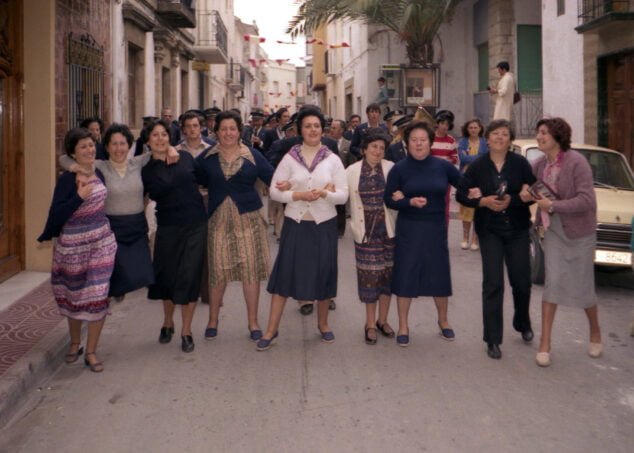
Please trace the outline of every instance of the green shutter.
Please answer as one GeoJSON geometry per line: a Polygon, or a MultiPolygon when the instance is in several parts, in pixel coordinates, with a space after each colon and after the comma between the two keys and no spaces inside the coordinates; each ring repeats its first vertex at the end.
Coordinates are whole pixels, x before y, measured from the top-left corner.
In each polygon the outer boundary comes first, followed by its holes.
{"type": "Polygon", "coordinates": [[[478,91],[486,91],[489,84],[489,72],[488,43],[486,42],[478,46],[477,45],[478,63],[478,91]]]}
{"type": "Polygon", "coordinates": [[[541,25],[517,25],[518,68],[516,75],[518,81],[519,91],[523,92],[528,91],[542,91],[542,68],[541,35],[541,25]]]}

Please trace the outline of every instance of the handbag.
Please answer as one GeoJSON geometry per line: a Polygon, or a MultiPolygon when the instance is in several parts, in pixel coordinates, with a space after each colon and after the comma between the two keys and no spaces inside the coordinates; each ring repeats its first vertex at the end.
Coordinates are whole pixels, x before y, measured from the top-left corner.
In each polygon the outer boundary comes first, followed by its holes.
{"type": "Polygon", "coordinates": [[[516,104],[520,102],[521,100],[521,95],[519,91],[516,91],[514,94],[513,99],[513,103],[516,104]]]}

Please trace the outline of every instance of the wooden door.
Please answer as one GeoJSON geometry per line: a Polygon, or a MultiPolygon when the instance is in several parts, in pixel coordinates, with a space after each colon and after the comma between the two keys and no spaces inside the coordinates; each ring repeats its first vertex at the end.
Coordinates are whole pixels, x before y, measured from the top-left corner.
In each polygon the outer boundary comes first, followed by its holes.
{"type": "Polygon", "coordinates": [[[607,77],[608,147],[615,149],[623,153],[633,169],[634,167],[634,51],[626,54],[622,54],[609,58],[607,62],[607,77]]]}
{"type": "Polygon", "coordinates": [[[24,203],[23,168],[22,107],[23,103],[22,92],[22,40],[21,35],[22,13],[20,0],[0,0],[0,283],[24,268],[24,203]]]}

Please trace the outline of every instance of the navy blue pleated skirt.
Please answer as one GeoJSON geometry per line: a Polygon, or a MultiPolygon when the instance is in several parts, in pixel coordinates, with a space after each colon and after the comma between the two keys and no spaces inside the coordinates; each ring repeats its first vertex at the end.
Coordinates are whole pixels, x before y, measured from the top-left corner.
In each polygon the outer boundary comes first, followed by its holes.
{"type": "Polygon", "coordinates": [[[109,296],[114,297],[122,296],[127,293],[154,283],[154,274],[150,252],[148,237],[148,227],[145,214],[142,212],[137,214],[129,215],[108,216],[109,222],[117,243],[117,249],[114,267],[110,282],[109,296]]]}
{"type": "Polygon", "coordinates": [[[325,300],[335,298],[337,291],[337,252],[338,242],[337,221],[336,217],[318,224],[312,221],[302,221],[298,223],[285,216],[281,235],[279,250],[266,288],[269,293],[304,301],[325,300]]]}
{"type": "Polygon", "coordinates": [[[399,214],[396,222],[394,264],[392,279],[392,293],[398,296],[405,297],[435,296],[440,297],[451,296],[452,292],[447,234],[447,227],[445,216],[442,214],[425,220],[413,219],[399,214]]]}

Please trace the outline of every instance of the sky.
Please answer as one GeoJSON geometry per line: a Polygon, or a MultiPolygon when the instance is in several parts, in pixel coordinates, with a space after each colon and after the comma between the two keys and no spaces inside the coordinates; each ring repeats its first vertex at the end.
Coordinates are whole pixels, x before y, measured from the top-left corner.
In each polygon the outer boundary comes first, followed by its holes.
{"type": "Polygon", "coordinates": [[[304,66],[304,62],[299,58],[305,56],[305,38],[301,36],[296,39],[297,44],[289,45],[275,43],[276,40],[291,41],[291,37],[285,34],[288,23],[296,13],[298,6],[294,0],[234,0],[234,13],[245,23],[251,23],[255,20],[260,32],[260,36],[266,38],[266,42],[261,44],[271,59],[291,58],[290,63],[300,66],[304,66]]]}

